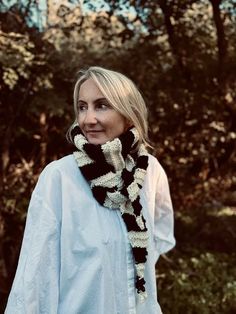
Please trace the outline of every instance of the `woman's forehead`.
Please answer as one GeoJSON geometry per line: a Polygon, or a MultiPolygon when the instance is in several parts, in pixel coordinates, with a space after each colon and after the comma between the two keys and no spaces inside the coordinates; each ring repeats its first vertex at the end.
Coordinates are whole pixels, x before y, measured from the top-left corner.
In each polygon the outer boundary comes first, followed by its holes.
{"type": "Polygon", "coordinates": [[[89,79],[83,82],[80,87],[78,95],[78,98],[83,100],[84,99],[89,98],[105,98],[103,94],[100,90],[96,84],[93,79],[89,78],[89,79]]]}

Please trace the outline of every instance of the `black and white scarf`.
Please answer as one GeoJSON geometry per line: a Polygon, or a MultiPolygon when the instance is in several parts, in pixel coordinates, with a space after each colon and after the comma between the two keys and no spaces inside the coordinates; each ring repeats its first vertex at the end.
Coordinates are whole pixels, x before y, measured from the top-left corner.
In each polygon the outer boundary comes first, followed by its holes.
{"type": "Polygon", "coordinates": [[[144,267],[147,257],[148,233],[144,216],[143,216],[139,193],[142,186],[148,165],[148,155],[145,147],[142,143],[138,148],[139,135],[136,128],[131,128],[119,137],[100,145],[96,145],[89,143],[81,131],[77,124],[71,132],[73,141],[77,149],[74,153],[74,157],[83,175],[90,185],[93,195],[98,202],[105,207],[117,209],[119,208],[127,229],[135,263],[136,275],[136,287],[138,295],[144,300],[147,296],[145,288],[144,271],[144,267]]]}

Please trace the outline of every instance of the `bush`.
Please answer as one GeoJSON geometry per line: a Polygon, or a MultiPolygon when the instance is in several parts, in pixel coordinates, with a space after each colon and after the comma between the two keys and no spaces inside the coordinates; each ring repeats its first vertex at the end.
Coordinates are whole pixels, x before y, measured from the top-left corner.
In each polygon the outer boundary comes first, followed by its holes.
{"type": "Polygon", "coordinates": [[[158,264],[158,268],[159,272],[157,276],[159,296],[160,303],[164,313],[178,314],[182,313],[195,314],[199,313],[204,314],[208,314],[236,313],[236,271],[235,266],[236,258],[236,254],[214,254],[207,252],[198,256],[186,256],[178,257],[179,253],[174,252],[173,263],[170,259],[165,260],[162,258],[158,264]],[[167,261],[169,261],[168,266],[167,261]]]}

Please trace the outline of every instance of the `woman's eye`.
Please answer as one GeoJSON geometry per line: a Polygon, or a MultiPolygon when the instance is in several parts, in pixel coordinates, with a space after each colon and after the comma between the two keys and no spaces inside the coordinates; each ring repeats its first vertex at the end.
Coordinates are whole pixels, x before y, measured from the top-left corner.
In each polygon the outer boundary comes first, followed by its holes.
{"type": "Polygon", "coordinates": [[[105,103],[99,103],[101,104],[97,104],[97,109],[100,110],[105,110],[109,108],[110,107],[109,104],[105,103]]]}
{"type": "Polygon", "coordinates": [[[79,104],[78,107],[78,112],[80,112],[86,110],[86,106],[82,104],[79,104]]]}

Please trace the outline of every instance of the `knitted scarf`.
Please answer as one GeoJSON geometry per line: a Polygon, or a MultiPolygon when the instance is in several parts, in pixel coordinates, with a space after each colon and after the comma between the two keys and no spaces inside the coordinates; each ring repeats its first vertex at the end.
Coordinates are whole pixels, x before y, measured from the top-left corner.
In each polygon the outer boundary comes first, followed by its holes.
{"type": "Polygon", "coordinates": [[[138,149],[139,134],[136,128],[131,128],[119,137],[100,145],[96,145],[89,143],[81,131],[77,124],[73,129],[71,133],[74,144],[78,150],[74,152],[74,157],[83,175],[90,185],[93,195],[100,204],[106,207],[115,209],[119,208],[127,229],[129,241],[131,245],[135,264],[136,274],[136,290],[142,301],[148,296],[145,289],[144,270],[144,265],[146,261],[147,251],[148,235],[145,218],[142,213],[142,208],[139,193],[142,186],[148,165],[148,160],[147,151],[142,143],[138,149]]]}

